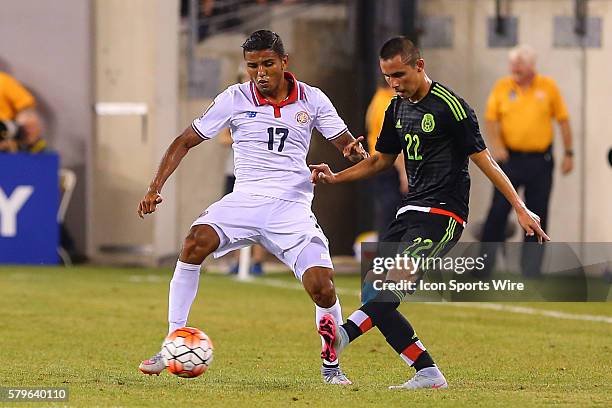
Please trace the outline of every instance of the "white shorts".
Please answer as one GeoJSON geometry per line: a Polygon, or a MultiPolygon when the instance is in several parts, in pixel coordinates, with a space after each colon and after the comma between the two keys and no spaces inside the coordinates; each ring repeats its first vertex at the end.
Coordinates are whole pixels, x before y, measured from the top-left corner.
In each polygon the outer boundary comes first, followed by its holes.
{"type": "Polygon", "coordinates": [[[329,251],[328,240],[319,225],[309,205],[304,203],[288,201],[275,198],[234,191],[208,207],[193,223],[192,226],[206,224],[215,229],[220,239],[220,245],[212,255],[217,258],[231,251],[257,243],[264,247],[292,270],[297,278],[301,280],[303,274],[308,268],[316,266],[333,268],[329,251]]]}

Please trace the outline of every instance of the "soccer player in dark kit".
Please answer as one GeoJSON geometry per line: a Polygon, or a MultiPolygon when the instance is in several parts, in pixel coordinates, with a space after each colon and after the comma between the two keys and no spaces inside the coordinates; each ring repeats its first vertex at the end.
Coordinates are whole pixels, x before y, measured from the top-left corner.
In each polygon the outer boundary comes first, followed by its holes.
{"type": "MultiPolygon", "coordinates": [[[[447,87],[430,79],[425,72],[425,63],[417,47],[405,37],[395,37],[385,42],[380,51],[380,68],[387,81],[397,94],[387,109],[382,129],[377,141],[375,155],[339,173],[333,173],[327,164],[311,165],[311,182],[332,184],[352,181],[368,177],[392,166],[400,152],[404,155],[406,171],[409,179],[409,191],[385,235],[381,237],[381,243],[401,243],[399,253],[409,253],[413,257],[441,257],[450,250],[459,239],[467,220],[470,182],[468,168],[469,158],[473,161],[513,206],[520,224],[528,235],[535,235],[539,242],[550,240],[540,226],[539,217],[527,208],[507,177],[490,155],[481,136],[476,115],[467,103],[447,87]]],[[[382,290],[368,300],[340,326],[331,315],[324,315],[319,322],[319,331],[325,340],[321,356],[332,361],[350,343],[373,327],[377,327],[391,346],[405,362],[416,370],[416,374],[405,383],[391,388],[411,389],[422,388],[446,388],[448,383],[408,321],[397,309],[400,302],[409,291],[382,290]]],[[[385,281],[393,283],[394,279],[389,271],[385,281]]]]}

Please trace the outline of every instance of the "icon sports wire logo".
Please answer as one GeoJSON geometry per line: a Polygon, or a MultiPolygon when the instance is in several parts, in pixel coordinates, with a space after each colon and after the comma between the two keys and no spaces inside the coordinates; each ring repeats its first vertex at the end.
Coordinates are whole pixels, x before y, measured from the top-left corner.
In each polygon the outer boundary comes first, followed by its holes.
{"type": "Polygon", "coordinates": [[[609,301],[609,294],[612,289],[612,242],[578,243],[551,242],[541,245],[536,242],[483,242],[458,242],[447,254],[435,255],[422,252],[420,248],[410,253],[404,253],[407,242],[396,242],[361,243],[361,261],[360,268],[362,288],[362,303],[375,299],[380,295],[380,302],[414,299],[421,301],[544,301],[601,302],[609,301]]]}

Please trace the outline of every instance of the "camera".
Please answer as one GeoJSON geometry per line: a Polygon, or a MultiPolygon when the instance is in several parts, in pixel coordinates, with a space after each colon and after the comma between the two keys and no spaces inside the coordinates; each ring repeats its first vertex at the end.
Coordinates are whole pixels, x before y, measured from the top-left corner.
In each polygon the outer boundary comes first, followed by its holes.
{"type": "Polygon", "coordinates": [[[15,122],[6,120],[0,120],[0,140],[14,140],[19,141],[23,139],[25,135],[25,130],[23,126],[21,126],[15,122]]]}

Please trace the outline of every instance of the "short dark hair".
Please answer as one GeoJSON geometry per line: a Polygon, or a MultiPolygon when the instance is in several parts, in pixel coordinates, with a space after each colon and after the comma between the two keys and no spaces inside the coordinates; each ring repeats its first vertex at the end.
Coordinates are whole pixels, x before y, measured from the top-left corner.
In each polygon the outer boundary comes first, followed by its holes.
{"type": "Polygon", "coordinates": [[[418,47],[410,40],[402,36],[397,36],[386,41],[381,48],[379,58],[385,60],[391,59],[400,54],[404,63],[404,64],[414,66],[417,60],[421,58],[420,51],[418,47]]]}
{"type": "Polygon", "coordinates": [[[286,55],[283,43],[279,35],[276,33],[269,30],[259,30],[252,33],[245,41],[242,45],[243,53],[247,52],[265,50],[271,50],[273,51],[282,58],[286,55]]]}

